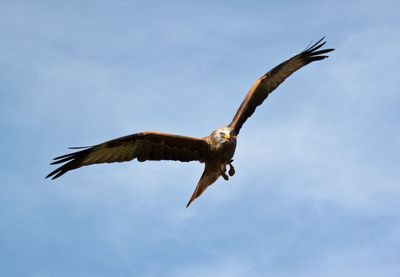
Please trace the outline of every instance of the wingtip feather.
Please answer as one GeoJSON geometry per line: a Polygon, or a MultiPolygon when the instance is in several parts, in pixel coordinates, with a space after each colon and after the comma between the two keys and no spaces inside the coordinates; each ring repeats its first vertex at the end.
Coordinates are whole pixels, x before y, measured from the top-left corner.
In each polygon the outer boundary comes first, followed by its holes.
{"type": "Polygon", "coordinates": [[[302,52],[304,53],[306,52],[316,54],[320,54],[330,52],[334,50],[333,48],[326,49],[318,51],[315,50],[317,50],[324,46],[327,42],[328,41],[324,41],[325,37],[324,35],[321,39],[320,39],[315,43],[310,46],[306,47],[306,49],[302,52]],[[320,52],[322,53],[317,53],[320,52]]]}
{"type": "Polygon", "coordinates": [[[47,175],[45,178],[46,179],[51,177],[51,180],[53,180],[61,176],[66,173],[69,169],[67,169],[63,166],[61,167],[60,167],[56,169],[47,175]]]}
{"type": "MultiPolygon", "coordinates": [[[[45,179],[47,179],[51,177],[55,174],[57,170],[55,170],[53,171],[46,176],[45,179]]],[[[51,178],[53,181],[54,178],[55,177],[51,178]]]]}

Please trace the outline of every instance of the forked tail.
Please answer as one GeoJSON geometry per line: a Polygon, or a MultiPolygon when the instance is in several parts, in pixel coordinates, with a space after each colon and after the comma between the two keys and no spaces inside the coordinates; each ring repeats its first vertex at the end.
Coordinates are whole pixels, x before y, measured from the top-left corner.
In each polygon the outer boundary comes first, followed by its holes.
{"type": "Polygon", "coordinates": [[[220,164],[214,161],[215,162],[206,162],[204,171],[192,195],[186,207],[190,207],[188,206],[196,199],[206,190],[208,186],[212,185],[221,175],[220,164]]]}

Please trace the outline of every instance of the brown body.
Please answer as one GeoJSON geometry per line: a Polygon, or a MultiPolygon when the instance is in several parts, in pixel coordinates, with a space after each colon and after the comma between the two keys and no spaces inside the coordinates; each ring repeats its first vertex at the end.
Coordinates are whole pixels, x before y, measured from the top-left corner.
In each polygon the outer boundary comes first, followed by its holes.
{"type": "Polygon", "coordinates": [[[230,124],[226,127],[215,130],[208,136],[204,138],[196,138],[163,133],[155,132],[143,132],[115,139],[90,147],[72,148],[81,150],[55,158],[53,164],[64,164],[45,177],[57,178],[69,171],[88,165],[103,163],[123,162],[135,159],[141,162],[149,160],[172,160],[185,162],[198,161],[205,164],[205,169],[192,196],[188,202],[187,207],[221,176],[226,180],[230,179],[226,173],[228,165],[229,167],[228,175],[233,176],[235,172],[232,164],[236,146],[237,136],[244,123],[254,112],[259,105],[290,75],[302,67],[312,62],[327,58],[326,54],[334,49],[319,50],[325,43],[322,39],[297,55],[275,67],[256,81],[247,94],[230,124]]]}

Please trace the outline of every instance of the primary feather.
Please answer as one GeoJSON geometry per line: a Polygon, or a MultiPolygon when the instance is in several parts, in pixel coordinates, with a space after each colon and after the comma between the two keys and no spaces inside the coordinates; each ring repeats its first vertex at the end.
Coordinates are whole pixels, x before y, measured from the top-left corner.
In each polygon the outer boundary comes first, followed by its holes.
{"type": "Polygon", "coordinates": [[[104,163],[123,162],[132,160],[136,158],[138,161],[155,160],[172,160],[185,162],[197,160],[202,161],[207,157],[208,145],[204,139],[195,138],[155,132],[144,132],[111,140],[91,147],[87,147],[82,150],[61,156],[55,158],[53,164],[57,164],[66,163],[46,176],[54,179],[59,177],[69,171],[87,165],[104,163]]]}
{"type": "Polygon", "coordinates": [[[232,128],[236,134],[239,134],[240,130],[244,123],[255,111],[258,106],[262,104],[265,99],[288,77],[293,73],[304,66],[312,62],[321,60],[327,58],[325,54],[334,50],[335,49],[330,49],[318,50],[327,42],[322,42],[324,38],[321,38],[320,40],[295,56],[275,67],[256,81],[250,89],[231,122],[228,126],[232,128]]]}

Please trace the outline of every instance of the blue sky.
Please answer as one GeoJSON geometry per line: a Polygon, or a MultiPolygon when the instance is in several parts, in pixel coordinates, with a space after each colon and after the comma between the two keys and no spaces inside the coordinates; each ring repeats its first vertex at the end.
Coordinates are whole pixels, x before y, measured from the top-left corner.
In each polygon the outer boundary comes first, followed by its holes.
{"type": "Polygon", "coordinates": [[[1,182],[0,209],[0,276],[400,276],[400,174],[399,43],[400,5],[398,1],[45,1],[4,1],[0,1],[0,127],[1,182]],[[205,136],[218,127],[228,124],[252,83],[269,69],[300,51],[323,35],[327,36],[328,46],[336,48],[329,59],[308,66],[293,75],[261,106],[241,131],[235,156],[236,174],[228,183],[221,179],[187,210],[185,206],[203,170],[200,163],[155,162],[100,165],[82,168],[53,181],[43,179],[53,167],[47,165],[53,157],[69,152],[67,147],[96,144],[116,137],[147,130],[155,130],[193,136],[205,136]]]}

